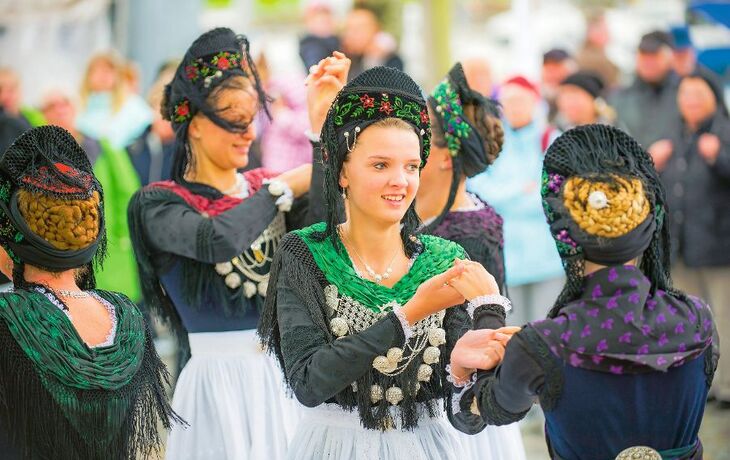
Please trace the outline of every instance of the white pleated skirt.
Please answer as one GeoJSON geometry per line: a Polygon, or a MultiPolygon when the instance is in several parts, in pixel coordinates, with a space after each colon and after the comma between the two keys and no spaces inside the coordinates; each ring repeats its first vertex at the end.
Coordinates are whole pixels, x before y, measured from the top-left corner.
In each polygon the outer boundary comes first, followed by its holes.
{"type": "Polygon", "coordinates": [[[167,439],[166,460],[280,460],[285,458],[289,443],[295,432],[303,406],[287,396],[281,372],[273,358],[262,350],[254,330],[189,334],[191,358],[182,371],[177,382],[172,404],[173,409],[189,423],[187,428],[175,426],[167,439]]]}
{"type": "Polygon", "coordinates": [[[488,426],[478,434],[470,435],[461,432],[450,426],[461,445],[464,455],[463,459],[474,460],[526,460],[526,456],[518,422],[513,424],[502,426],[488,426]]]}
{"type": "Polygon", "coordinates": [[[314,408],[303,408],[304,415],[295,436],[290,445],[288,460],[311,460],[315,459],[344,460],[465,460],[460,443],[445,417],[422,417],[417,428],[411,431],[395,429],[385,431],[365,429],[361,425],[357,411],[349,412],[338,406],[331,404],[324,404],[314,408]]]}

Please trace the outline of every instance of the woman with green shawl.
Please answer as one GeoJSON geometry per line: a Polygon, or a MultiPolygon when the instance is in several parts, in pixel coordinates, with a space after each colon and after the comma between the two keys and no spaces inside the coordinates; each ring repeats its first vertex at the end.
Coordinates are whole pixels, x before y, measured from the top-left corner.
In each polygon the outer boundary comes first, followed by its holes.
{"type": "Polygon", "coordinates": [[[148,458],[160,449],[159,425],[169,428],[172,421],[179,420],[168,404],[165,393],[168,375],[155,350],[142,316],[132,302],[123,294],[95,289],[94,268],[104,256],[107,241],[105,228],[103,191],[84,152],[69,132],[55,126],[44,126],[27,131],[12,144],[0,159],[0,270],[13,280],[14,291],[0,295],[0,449],[3,459],[115,459],[148,458]]]}

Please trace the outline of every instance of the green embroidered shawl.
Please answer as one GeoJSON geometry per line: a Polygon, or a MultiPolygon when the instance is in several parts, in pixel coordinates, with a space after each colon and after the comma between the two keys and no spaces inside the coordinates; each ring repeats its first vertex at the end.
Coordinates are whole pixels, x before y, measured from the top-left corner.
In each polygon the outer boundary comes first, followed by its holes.
{"type": "Polygon", "coordinates": [[[0,398],[6,404],[0,407],[0,422],[12,443],[28,457],[78,458],[136,458],[139,454],[146,455],[160,448],[159,423],[168,428],[171,421],[180,421],[168,405],[164,387],[169,375],[156,353],[142,316],[134,304],[123,295],[105,291],[95,291],[114,307],[117,323],[114,342],[110,346],[90,348],[84,343],[68,317],[45,295],[37,291],[20,290],[0,295],[0,341],[3,351],[0,361],[0,398]]]}
{"type": "Polygon", "coordinates": [[[408,302],[422,283],[434,276],[444,272],[452,266],[455,258],[467,258],[465,251],[456,243],[433,236],[427,235],[418,236],[422,246],[422,251],[415,259],[411,268],[393,287],[388,287],[363,279],[357,274],[347,253],[341,242],[337,240],[338,250],[333,246],[330,238],[319,242],[312,235],[324,231],[325,223],[319,223],[294,232],[304,241],[311,252],[315,261],[330,283],[337,286],[339,293],[356,300],[373,311],[381,311],[379,307],[393,301],[403,305],[408,302]]]}

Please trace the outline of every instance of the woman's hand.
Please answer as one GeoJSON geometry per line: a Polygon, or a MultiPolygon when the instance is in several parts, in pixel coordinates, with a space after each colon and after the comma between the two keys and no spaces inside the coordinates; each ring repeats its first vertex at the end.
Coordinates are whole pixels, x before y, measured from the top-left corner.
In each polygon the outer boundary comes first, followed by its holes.
{"type": "Polygon", "coordinates": [[[464,303],[464,297],[456,290],[448,284],[449,281],[463,272],[464,267],[459,265],[455,265],[445,272],[431,278],[420,285],[414,295],[406,304],[402,309],[409,324],[412,325],[416,322],[442,310],[456,305],[460,305],[464,303]]]}
{"type": "Polygon", "coordinates": [[[467,331],[456,343],[452,351],[450,364],[453,377],[458,380],[462,380],[471,374],[477,369],[490,370],[497,366],[502,360],[506,346],[512,335],[521,329],[517,327],[504,327],[496,330],[486,329],[467,331]]]}
{"type": "Polygon", "coordinates": [[[295,198],[298,198],[309,190],[311,182],[312,168],[312,164],[305,164],[283,173],[274,179],[286,183],[292,191],[295,198]]]}
{"type": "Polygon", "coordinates": [[[460,275],[455,277],[449,281],[449,285],[459,292],[466,300],[470,301],[479,296],[494,294],[500,294],[498,285],[495,279],[482,265],[477,262],[466,260],[457,259],[454,266],[462,266],[464,269],[460,275]]]}
{"type": "Polygon", "coordinates": [[[332,56],[323,59],[310,69],[310,73],[305,81],[307,88],[307,101],[308,111],[312,132],[316,134],[320,133],[328,111],[338,93],[347,82],[351,61],[341,52],[335,51],[332,56]]]}

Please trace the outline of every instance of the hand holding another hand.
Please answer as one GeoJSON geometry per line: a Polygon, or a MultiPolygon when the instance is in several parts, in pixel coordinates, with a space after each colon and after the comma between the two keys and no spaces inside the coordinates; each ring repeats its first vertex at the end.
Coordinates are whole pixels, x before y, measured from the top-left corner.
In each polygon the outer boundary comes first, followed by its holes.
{"type": "Polygon", "coordinates": [[[460,266],[464,268],[461,274],[449,280],[449,284],[463,296],[468,302],[480,296],[486,295],[499,294],[499,287],[495,279],[482,265],[477,262],[466,260],[456,259],[455,266],[460,266]]]}
{"type": "Polygon", "coordinates": [[[519,331],[520,327],[504,327],[499,329],[484,329],[468,331],[458,340],[451,354],[451,368],[453,376],[460,379],[471,374],[477,369],[490,370],[496,367],[502,360],[508,342],[515,333],[519,331]]]}
{"type": "Polygon", "coordinates": [[[447,308],[457,305],[463,304],[465,299],[456,289],[449,285],[449,280],[460,275],[465,270],[463,266],[455,264],[452,268],[442,273],[431,278],[420,285],[414,295],[403,308],[402,311],[411,325],[418,321],[447,308]]]}

